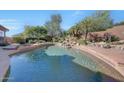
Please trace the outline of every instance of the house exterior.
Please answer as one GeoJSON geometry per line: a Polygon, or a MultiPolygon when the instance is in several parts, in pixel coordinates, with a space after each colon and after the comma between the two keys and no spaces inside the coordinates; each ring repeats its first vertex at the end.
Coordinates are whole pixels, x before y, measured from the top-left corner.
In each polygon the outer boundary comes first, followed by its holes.
{"type": "Polygon", "coordinates": [[[4,27],[5,26],[0,25],[0,44],[5,44],[6,42],[6,32],[10,30],[4,27]]]}

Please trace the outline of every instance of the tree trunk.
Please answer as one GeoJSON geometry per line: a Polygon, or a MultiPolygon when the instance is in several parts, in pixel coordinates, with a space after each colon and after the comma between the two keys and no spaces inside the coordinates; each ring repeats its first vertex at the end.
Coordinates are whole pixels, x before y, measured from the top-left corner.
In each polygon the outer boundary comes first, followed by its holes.
{"type": "Polygon", "coordinates": [[[88,30],[85,32],[85,45],[87,45],[87,42],[88,30]]]}

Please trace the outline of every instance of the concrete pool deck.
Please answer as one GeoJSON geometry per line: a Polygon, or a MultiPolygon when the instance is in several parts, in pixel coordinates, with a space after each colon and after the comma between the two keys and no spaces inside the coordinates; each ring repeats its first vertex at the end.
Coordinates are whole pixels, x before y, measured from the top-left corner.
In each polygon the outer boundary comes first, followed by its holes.
{"type": "Polygon", "coordinates": [[[2,81],[9,67],[10,61],[10,59],[7,53],[3,50],[2,49],[1,47],[0,49],[0,83],[2,81]]]}
{"type": "MultiPolygon", "coordinates": [[[[120,63],[124,63],[124,52],[118,50],[110,49],[98,48],[89,46],[85,46],[79,45],[81,46],[74,46],[75,49],[78,49],[88,53],[94,56],[95,56],[100,59],[103,60],[104,63],[106,63],[117,70],[121,75],[123,75],[124,78],[124,66],[122,65],[117,64],[120,63]]],[[[15,50],[2,50],[4,49],[0,48],[0,81],[2,81],[9,67],[10,62],[10,58],[9,56],[14,54],[28,51],[35,49],[38,49],[36,48],[40,47],[44,45],[36,45],[32,46],[20,46],[19,49],[15,50]]],[[[124,81],[124,79],[121,80],[124,81]]]]}

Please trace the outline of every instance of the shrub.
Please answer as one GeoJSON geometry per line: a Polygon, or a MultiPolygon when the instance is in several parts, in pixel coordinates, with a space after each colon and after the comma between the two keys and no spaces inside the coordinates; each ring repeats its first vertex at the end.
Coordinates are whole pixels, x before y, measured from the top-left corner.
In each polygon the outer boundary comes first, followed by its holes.
{"type": "Polygon", "coordinates": [[[13,41],[16,43],[24,44],[25,42],[25,41],[22,37],[18,36],[14,37],[13,36],[13,41]]]}
{"type": "Polygon", "coordinates": [[[118,37],[114,35],[112,35],[111,40],[111,42],[118,41],[120,40],[119,37],[118,37]]]}
{"type": "Polygon", "coordinates": [[[104,35],[100,36],[100,35],[93,33],[95,34],[91,34],[90,32],[89,37],[89,41],[92,42],[101,42],[99,41],[110,42],[119,41],[119,37],[116,36],[109,33],[104,33],[104,35]]]}
{"type": "Polygon", "coordinates": [[[97,34],[89,34],[89,41],[92,42],[98,42],[102,41],[102,37],[97,34]]]}
{"type": "Polygon", "coordinates": [[[52,41],[52,37],[47,35],[47,36],[44,37],[44,40],[49,42],[52,41]]]}
{"type": "Polygon", "coordinates": [[[114,24],[114,26],[117,26],[124,25],[124,21],[122,21],[122,22],[114,24]]]}
{"type": "Polygon", "coordinates": [[[29,40],[28,42],[29,44],[33,44],[39,42],[39,40],[29,40]]]}
{"type": "Polygon", "coordinates": [[[33,40],[29,40],[28,43],[31,44],[33,43],[33,40]]]}
{"type": "Polygon", "coordinates": [[[51,39],[53,40],[51,41],[55,42],[59,42],[61,40],[60,37],[55,37],[51,39]]]}
{"type": "Polygon", "coordinates": [[[113,36],[109,33],[104,33],[103,37],[103,41],[106,42],[111,42],[111,36],[113,36]]]}
{"type": "Polygon", "coordinates": [[[109,42],[118,41],[119,39],[120,38],[116,36],[109,33],[104,33],[103,38],[104,43],[105,42],[109,42]]]}
{"type": "Polygon", "coordinates": [[[86,42],[84,39],[78,39],[77,41],[78,43],[83,45],[87,43],[86,42]]]}

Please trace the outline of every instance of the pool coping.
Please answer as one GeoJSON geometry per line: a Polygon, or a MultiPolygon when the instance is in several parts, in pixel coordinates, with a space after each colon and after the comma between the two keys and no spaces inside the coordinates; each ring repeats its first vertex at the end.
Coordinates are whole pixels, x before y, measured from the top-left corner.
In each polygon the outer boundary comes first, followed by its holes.
{"type": "MultiPolygon", "coordinates": [[[[119,79],[122,81],[124,81],[124,74],[122,71],[123,70],[120,70],[118,66],[116,65],[118,64],[113,64],[113,61],[115,61],[108,58],[104,55],[102,55],[102,54],[97,52],[97,51],[90,49],[85,46],[81,45],[82,46],[73,46],[74,49],[80,50],[80,51],[85,53],[89,55],[88,56],[95,58],[96,58],[101,61],[105,63],[117,71],[123,78],[123,79],[119,79]]],[[[114,78],[114,77],[113,76],[113,78],[114,78]]]]}

